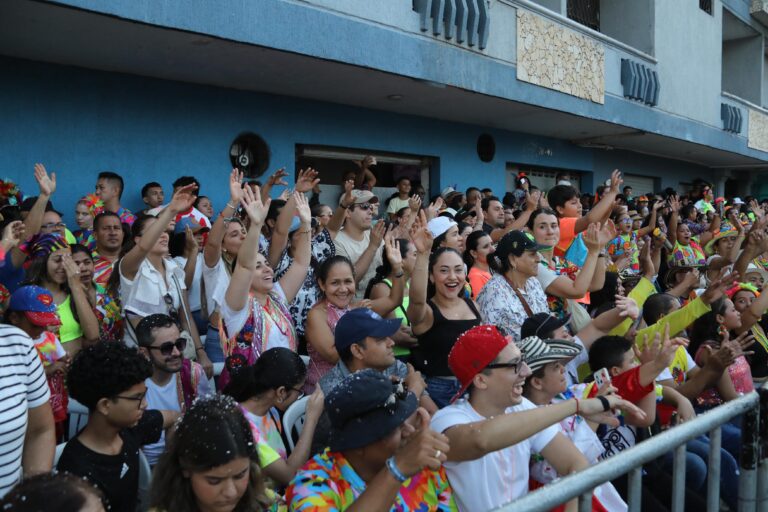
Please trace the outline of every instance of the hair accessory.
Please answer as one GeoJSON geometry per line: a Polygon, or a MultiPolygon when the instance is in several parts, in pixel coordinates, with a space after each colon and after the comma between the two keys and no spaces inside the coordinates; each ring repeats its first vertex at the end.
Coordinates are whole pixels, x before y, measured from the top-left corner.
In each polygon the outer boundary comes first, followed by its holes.
{"type": "Polygon", "coordinates": [[[87,195],[83,197],[80,201],[84,203],[88,209],[92,217],[96,217],[96,216],[104,211],[104,206],[103,202],[97,195],[92,193],[87,195]]]}
{"type": "Polygon", "coordinates": [[[21,191],[17,184],[8,178],[0,180],[0,201],[5,200],[10,206],[19,206],[23,198],[21,191]]]}

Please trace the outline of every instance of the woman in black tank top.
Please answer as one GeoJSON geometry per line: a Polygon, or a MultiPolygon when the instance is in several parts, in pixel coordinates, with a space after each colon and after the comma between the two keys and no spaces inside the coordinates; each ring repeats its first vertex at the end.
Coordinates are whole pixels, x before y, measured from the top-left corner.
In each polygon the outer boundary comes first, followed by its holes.
{"type": "Polygon", "coordinates": [[[411,280],[410,300],[408,314],[414,334],[419,341],[419,349],[414,360],[415,365],[426,377],[428,394],[439,407],[447,405],[460,388],[447,363],[447,357],[458,336],[472,327],[482,323],[482,319],[474,302],[465,296],[466,270],[460,254],[452,248],[440,248],[430,257],[432,237],[427,228],[423,214],[414,224],[411,235],[418,252],[417,259],[411,280]]]}

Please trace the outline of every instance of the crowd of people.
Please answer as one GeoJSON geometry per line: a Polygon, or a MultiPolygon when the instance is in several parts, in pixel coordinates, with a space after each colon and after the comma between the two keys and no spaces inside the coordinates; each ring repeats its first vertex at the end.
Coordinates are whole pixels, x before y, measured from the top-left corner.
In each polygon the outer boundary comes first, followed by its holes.
{"type": "MultiPolygon", "coordinates": [[[[714,197],[712,186],[701,180],[691,191],[635,194],[617,171],[592,194],[579,190],[563,172],[550,190],[539,190],[520,172],[515,189],[496,196],[491,189],[447,187],[431,198],[406,175],[396,177],[396,191],[386,199],[374,194],[376,159],[366,158],[345,179],[338,202],[320,204],[321,172],[300,169],[289,188],[283,168],[259,184],[234,168],[215,195],[205,196],[194,176],[180,176],[168,191],[155,181],[140,188],[146,210],[132,213],[121,204],[124,180],[114,172],[99,173],[94,192],[67,206],[56,200],[56,175],[36,163],[37,195],[26,197],[12,181],[0,182],[0,309],[0,509],[14,511],[175,511],[340,510],[359,511],[491,510],[609,457],[758,387],[768,378],[768,200],[714,197]],[[78,227],[71,232],[58,208],[71,208],[78,227]],[[222,205],[211,201],[226,189],[230,198],[222,205]],[[286,419],[304,413],[298,429],[286,419]],[[73,410],[88,418],[78,428],[73,410]]],[[[686,444],[686,509],[701,510],[705,505],[710,439],[702,435],[686,444]]],[[[723,426],[720,468],[722,506],[736,511],[740,418],[723,426]]],[[[672,453],[644,465],[643,510],[671,509],[672,453]]],[[[623,477],[593,489],[594,511],[627,511],[627,480],[623,477]]],[[[557,510],[577,510],[575,499],[557,510]]]]}

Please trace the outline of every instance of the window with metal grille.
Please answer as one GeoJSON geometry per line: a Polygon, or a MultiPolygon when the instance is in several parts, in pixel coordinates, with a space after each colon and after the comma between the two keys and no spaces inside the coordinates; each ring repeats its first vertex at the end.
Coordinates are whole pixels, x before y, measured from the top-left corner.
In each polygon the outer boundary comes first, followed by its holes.
{"type": "Polygon", "coordinates": [[[712,9],[712,0],[699,0],[699,5],[700,9],[706,12],[711,15],[713,14],[712,9]]]}
{"type": "Polygon", "coordinates": [[[600,0],[568,0],[567,5],[567,17],[596,31],[600,31],[600,0]]]}

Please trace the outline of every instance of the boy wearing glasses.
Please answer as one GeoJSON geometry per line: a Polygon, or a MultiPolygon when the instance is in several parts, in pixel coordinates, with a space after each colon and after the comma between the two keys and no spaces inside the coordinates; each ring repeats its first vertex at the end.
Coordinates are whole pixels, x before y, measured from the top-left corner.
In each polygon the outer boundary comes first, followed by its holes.
{"type": "Polygon", "coordinates": [[[57,465],[58,471],[65,471],[87,479],[104,493],[106,502],[112,512],[135,512],[137,503],[139,482],[139,450],[141,446],[159,440],[163,428],[169,428],[178,417],[178,412],[147,410],[145,381],[152,373],[151,364],[136,350],[114,342],[104,342],[81,350],[74,358],[66,380],[70,396],[89,409],[88,422],[82,431],[67,443],[57,465]]]}
{"type": "MultiPolygon", "coordinates": [[[[204,396],[212,392],[209,382],[201,365],[185,358],[183,354],[188,339],[181,337],[178,326],[170,316],[165,314],[152,314],[142,319],[136,329],[136,333],[140,352],[145,355],[152,365],[152,375],[145,379],[147,407],[155,409],[183,412],[199,396],[204,396]]],[[[150,464],[154,466],[165,448],[165,433],[163,432],[157,442],[145,446],[143,450],[150,464]]]]}

